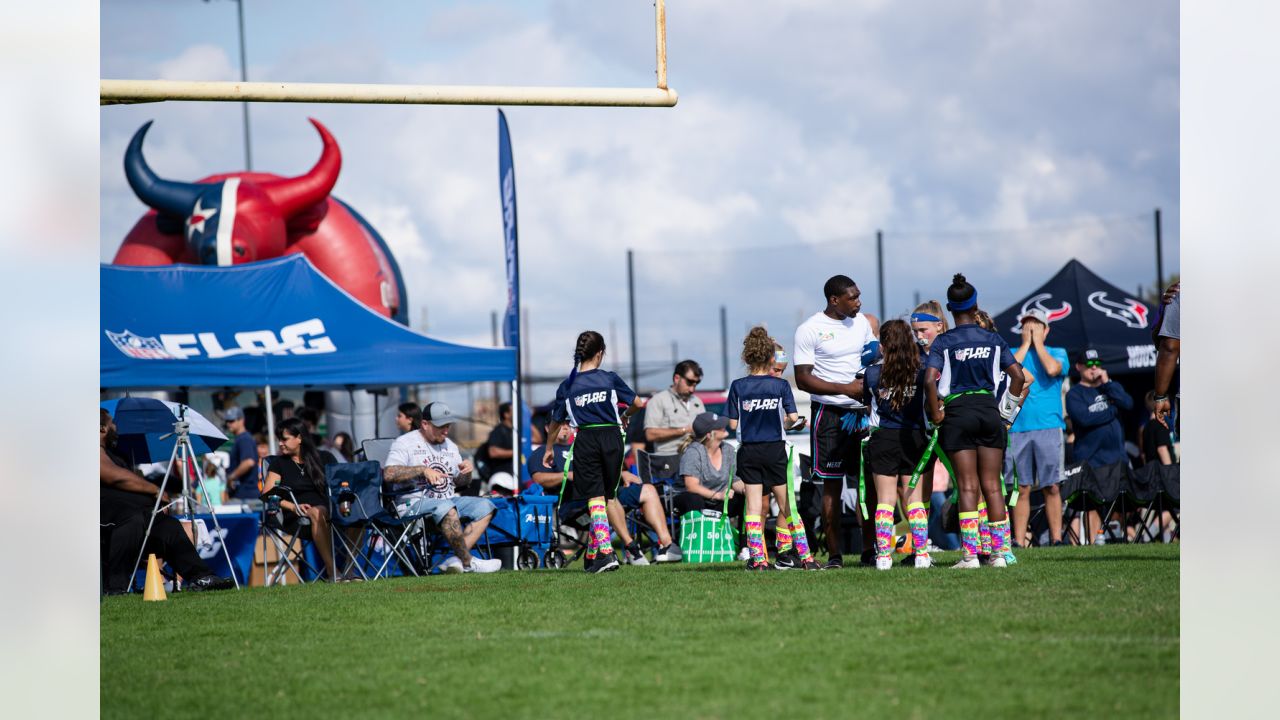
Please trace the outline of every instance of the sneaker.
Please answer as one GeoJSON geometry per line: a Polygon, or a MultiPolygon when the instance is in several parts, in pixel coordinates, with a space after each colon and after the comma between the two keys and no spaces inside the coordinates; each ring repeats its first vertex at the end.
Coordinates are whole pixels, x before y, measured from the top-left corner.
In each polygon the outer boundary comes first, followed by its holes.
{"type": "Polygon", "coordinates": [[[933,567],[933,562],[931,556],[927,554],[913,556],[913,560],[914,564],[914,568],[921,569],[933,567]]]}
{"type": "Polygon", "coordinates": [[[627,564],[635,566],[646,566],[650,565],[640,548],[639,543],[634,543],[627,547],[625,551],[624,559],[627,564]]]}
{"type": "Polygon", "coordinates": [[[454,574],[464,572],[464,567],[461,561],[454,555],[449,555],[436,565],[434,569],[444,573],[454,574]]]}
{"type": "Polygon", "coordinates": [[[616,554],[612,552],[604,555],[597,556],[593,564],[586,568],[588,572],[596,574],[613,571],[619,569],[619,563],[617,559],[616,554]]]}
{"type": "Polygon", "coordinates": [[[823,567],[826,570],[831,570],[844,569],[842,556],[838,555],[831,556],[823,567]]]}
{"type": "Polygon", "coordinates": [[[779,570],[786,570],[795,569],[801,566],[801,563],[797,553],[793,550],[778,554],[775,563],[775,567],[779,570]]]}
{"type": "Polygon", "coordinates": [[[1016,564],[1017,560],[1014,554],[1011,550],[1007,550],[1003,553],[1003,557],[1007,565],[1011,565],[1016,564]]]}
{"type": "Polygon", "coordinates": [[[869,567],[874,567],[876,555],[874,550],[864,550],[861,554],[859,564],[860,566],[869,567]]]}
{"type": "Polygon", "coordinates": [[[191,581],[184,582],[182,589],[195,592],[223,590],[232,588],[236,585],[231,578],[225,578],[213,574],[209,574],[191,581]]]}
{"type": "Polygon", "coordinates": [[[975,556],[971,556],[967,557],[964,557],[952,566],[955,569],[977,569],[981,567],[979,559],[975,556]]]}
{"type": "Polygon", "coordinates": [[[825,569],[816,560],[811,557],[804,560],[801,566],[804,570],[815,571],[819,571],[825,569]]]}
{"type": "Polygon", "coordinates": [[[674,542],[670,544],[659,548],[655,556],[655,560],[659,563],[674,562],[680,562],[683,556],[683,552],[679,545],[674,542]]]}
{"type": "Polygon", "coordinates": [[[748,548],[743,547],[738,554],[737,559],[740,562],[744,562],[750,559],[750,553],[748,548]]]}
{"type": "Polygon", "coordinates": [[[1007,562],[1005,556],[1001,554],[993,556],[989,564],[992,568],[1007,568],[1007,562]]]}
{"type": "Polygon", "coordinates": [[[756,572],[774,571],[775,567],[767,562],[765,561],[747,561],[746,570],[756,572]]]}
{"type": "Polygon", "coordinates": [[[891,570],[893,566],[893,562],[892,557],[876,557],[875,562],[875,568],[879,571],[886,571],[891,570]]]}
{"type": "Polygon", "coordinates": [[[499,558],[487,559],[473,557],[470,566],[463,566],[463,572],[468,573],[493,573],[497,572],[501,569],[502,563],[499,558]]]}

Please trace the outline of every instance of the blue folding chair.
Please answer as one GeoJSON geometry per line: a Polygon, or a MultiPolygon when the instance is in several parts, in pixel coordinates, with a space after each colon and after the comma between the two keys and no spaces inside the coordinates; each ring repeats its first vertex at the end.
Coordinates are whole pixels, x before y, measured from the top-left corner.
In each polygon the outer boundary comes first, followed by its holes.
{"type": "Polygon", "coordinates": [[[354,567],[365,580],[388,576],[393,560],[401,574],[419,575],[420,561],[411,556],[404,540],[410,524],[385,507],[381,463],[377,461],[334,464],[326,466],[326,480],[330,497],[330,519],[337,547],[342,547],[348,563],[341,565],[344,575],[354,567]],[[352,528],[360,528],[359,540],[352,541],[345,532],[352,528]],[[347,513],[343,513],[343,504],[347,505],[347,513]],[[381,554],[377,550],[379,543],[382,547],[381,554]]]}

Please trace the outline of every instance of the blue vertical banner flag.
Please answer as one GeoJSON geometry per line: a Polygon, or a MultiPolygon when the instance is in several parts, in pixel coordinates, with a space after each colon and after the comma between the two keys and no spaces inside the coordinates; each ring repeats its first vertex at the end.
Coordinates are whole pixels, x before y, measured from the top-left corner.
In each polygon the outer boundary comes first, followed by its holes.
{"type": "Polygon", "coordinates": [[[517,472],[522,484],[530,479],[526,460],[531,454],[531,416],[526,402],[520,397],[521,345],[517,212],[514,165],[512,148],[508,126],[504,113],[498,109],[499,137],[499,174],[506,271],[508,290],[508,302],[503,323],[503,336],[505,345],[516,349],[517,355],[516,372],[517,377],[513,387],[513,408],[518,419],[517,438],[518,455],[517,472]]]}

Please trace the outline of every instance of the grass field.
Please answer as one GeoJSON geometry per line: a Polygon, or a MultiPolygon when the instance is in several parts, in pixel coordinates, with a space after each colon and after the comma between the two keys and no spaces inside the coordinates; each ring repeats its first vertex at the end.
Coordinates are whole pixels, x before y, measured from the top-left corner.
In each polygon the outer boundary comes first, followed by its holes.
{"type": "Polygon", "coordinates": [[[632,568],[592,577],[579,570],[444,576],[171,596],[165,603],[143,603],[139,596],[107,598],[101,609],[101,716],[344,716],[673,718],[844,718],[1175,717],[1179,707],[1179,556],[1176,544],[1023,550],[1018,564],[1006,570],[896,569],[888,574],[860,568],[823,572],[746,573],[736,565],[684,565],[632,568]]]}

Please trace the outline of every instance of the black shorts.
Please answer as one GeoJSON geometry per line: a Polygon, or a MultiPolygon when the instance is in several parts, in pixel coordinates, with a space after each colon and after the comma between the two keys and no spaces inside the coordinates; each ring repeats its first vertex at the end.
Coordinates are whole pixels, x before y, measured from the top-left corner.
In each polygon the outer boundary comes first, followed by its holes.
{"type": "Polygon", "coordinates": [[[787,469],[788,461],[786,443],[780,440],[771,442],[745,443],[738,448],[736,462],[736,475],[747,485],[763,485],[766,490],[778,486],[785,486],[787,482],[787,469]]]}
{"type": "Polygon", "coordinates": [[[845,476],[857,477],[861,458],[861,440],[866,431],[846,432],[841,425],[847,415],[864,411],[813,402],[811,406],[812,421],[810,450],[813,463],[813,476],[824,482],[843,482],[845,476]]]}
{"type": "MultiPolygon", "coordinates": [[[[913,474],[916,466],[928,446],[928,435],[923,429],[891,428],[880,428],[873,432],[867,445],[865,461],[868,471],[874,474],[897,476],[913,474]]],[[[935,459],[932,454],[922,471],[922,475],[927,475],[932,469],[935,459]]]]}
{"type": "Polygon", "coordinates": [[[573,443],[572,472],[575,497],[586,499],[597,497],[614,498],[620,481],[624,452],[623,437],[618,427],[614,426],[580,427],[573,443]]]}
{"type": "Polygon", "coordinates": [[[970,450],[980,447],[1004,449],[1006,445],[1006,429],[993,395],[986,394],[960,395],[946,405],[944,419],[939,429],[939,445],[947,452],[970,450]]]}

